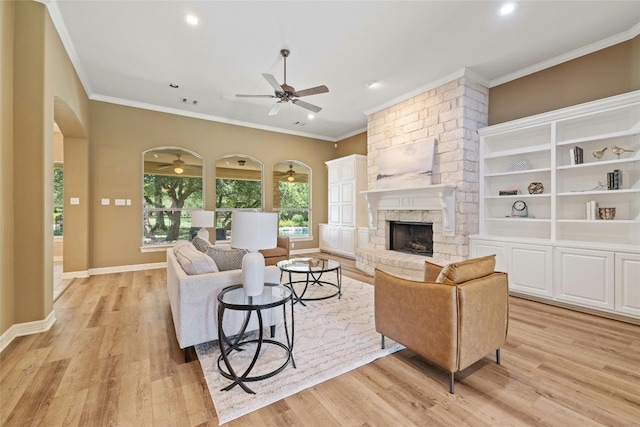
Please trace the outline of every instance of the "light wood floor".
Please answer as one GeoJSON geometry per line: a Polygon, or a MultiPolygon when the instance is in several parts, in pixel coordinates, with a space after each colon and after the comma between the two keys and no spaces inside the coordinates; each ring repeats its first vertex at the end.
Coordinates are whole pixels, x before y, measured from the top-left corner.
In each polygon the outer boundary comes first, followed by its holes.
{"type": "MultiPolygon", "coordinates": [[[[593,316],[511,297],[508,341],[502,352],[502,365],[496,365],[492,355],[456,375],[456,395],[448,394],[448,375],[406,349],[299,393],[232,422],[230,426],[439,426],[640,426],[640,326],[593,316]]],[[[177,347],[165,285],[165,270],[160,269],[76,279],[55,303],[56,324],[46,333],[17,338],[0,354],[0,426],[108,426],[193,426],[218,425],[216,413],[209,396],[199,362],[184,363],[182,351],[177,347]]],[[[343,274],[372,283],[371,278],[360,274],[349,260],[344,260],[343,274]]]]}

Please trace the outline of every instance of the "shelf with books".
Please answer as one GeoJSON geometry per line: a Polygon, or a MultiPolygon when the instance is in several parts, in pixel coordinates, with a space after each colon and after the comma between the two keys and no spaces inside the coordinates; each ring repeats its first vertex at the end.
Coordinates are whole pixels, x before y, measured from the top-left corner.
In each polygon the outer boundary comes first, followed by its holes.
{"type": "MultiPolygon", "coordinates": [[[[616,283],[624,281],[626,288],[635,290],[640,282],[638,263],[630,264],[627,259],[640,260],[640,90],[626,94],[578,105],[480,129],[479,187],[479,235],[470,236],[471,257],[495,252],[510,278],[509,288],[518,284],[514,278],[522,276],[521,272],[529,270],[533,258],[538,259],[539,270],[548,272],[551,278],[541,283],[532,278],[531,289],[545,288],[544,298],[566,302],[573,293],[587,296],[613,293],[614,280],[584,280],[584,272],[598,266],[600,272],[613,272],[614,260],[625,260],[630,267],[623,278],[615,278],[616,283]],[[511,216],[513,205],[518,202],[526,204],[527,218],[511,216]],[[527,162],[522,171],[509,169],[514,162],[527,162]],[[618,176],[617,185],[607,182],[615,170],[618,176]],[[499,195],[509,190],[518,192],[512,195],[499,195]],[[528,194],[529,187],[534,193],[542,189],[542,194],[528,194]],[[517,257],[525,252],[527,257],[517,257]]],[[[577,298],[570,301],[592,308],[602,309],[600,302],[577,298]]],[[[620,315],[621,310],[608,304],[607,309],[620,315]]]]}

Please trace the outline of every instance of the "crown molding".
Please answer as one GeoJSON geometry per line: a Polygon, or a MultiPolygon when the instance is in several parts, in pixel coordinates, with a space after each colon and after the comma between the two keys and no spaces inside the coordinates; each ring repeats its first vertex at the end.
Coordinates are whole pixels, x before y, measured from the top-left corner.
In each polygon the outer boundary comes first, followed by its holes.
{"type": "Polygon", "coordinates": [[[273,132],[329,141],[334,143],[338,139],[325,136],[293,131],[291,130],[274,127],[258,125],[253,123],[229,119],[222,117],[193,112],[151,104],[97,94],[94,94],[89,97],[92,100],[154,111],[170,114],[223,123],[273,132]]]}
{"type": "Polygon", "coordinates": [[[492,80],[489,83],[489,88],[497,86],[555,66],[615,45],[631,39],[640,34],[640,24],[638,24],[626,31],[588,45],[538,63],[531,66],[492,80]]]}

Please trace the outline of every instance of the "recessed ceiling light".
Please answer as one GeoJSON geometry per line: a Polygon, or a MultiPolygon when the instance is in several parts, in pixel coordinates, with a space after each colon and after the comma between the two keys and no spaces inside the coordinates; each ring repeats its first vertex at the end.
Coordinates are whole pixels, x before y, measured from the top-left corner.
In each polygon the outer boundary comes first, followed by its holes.
{"type": "Polygon", "coordinates": [[[315,115],[313,114],[308,114],[308,119],[314,119],[315,115]]]}
{"type": "Polygon", "coordinates": [[[189,14],[185,16],[185,19],[188,24],[193,26],[197,26],[199,24],[199,20],[197,16],[189,14]]]}
{"type": "Polygon", "coordinates": [[[369,80],[371,81],[368,81],[364,84],[365,88],[371,88],[371,89],[375,88],[379,86],[379,82],[378,82],[374,80],[369,80]]]}
{"type": "Polygon", "coordinates": [[[168,85],[172,88],[177,88],[180,86],[177,84],[171,83],[168,85]]]}
{"type": "Polygon", "coordinates": [[[512,2],[510,2],[502,5],[499,11],[499,14],[505,16],[503,15],[508,15],[515,11],[516,7],[517,9],[517,4],[512,2]]]}

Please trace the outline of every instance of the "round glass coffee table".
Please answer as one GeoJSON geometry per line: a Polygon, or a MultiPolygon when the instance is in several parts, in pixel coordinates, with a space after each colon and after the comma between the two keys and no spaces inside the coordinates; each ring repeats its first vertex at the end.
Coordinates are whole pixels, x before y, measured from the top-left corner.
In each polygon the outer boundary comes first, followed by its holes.
{"type": "Polygon", "coordinates": [[[233,382],[221,390],[227,391],[238,385],[247,393],[256,394],[244,383],[267,379],[281,372],[291,360],[294,369],[296,366],[293,358],[294,318],[292,292],[287,286],[266,283],[261,295],[255,296],[246,296],[242,285],[234,285],[223,289],[218,295],[218,335],[221,354],[218,358],[217,364],[220,374],[233,382]],[[258,361],[263,345],[271,345],[284,349],[284,361],[272,371],[259,375],[249,376],[258,361]],[[272,338],[265,338],[263,332],[264,328],[262,311],[273,308],[282,306],[284,329],[287,342],[281,342],[273,339],[273,328],[272,331],[272,338]],[[234,351],[241,352],[248,349],[247,344],[255,344],[255,354],[243,373],[238,374],[233,367],[230,356],[234,351]],[[230,336],[226,335],[223,326],[224,314],[226,310],[233,310],[246,312],[242,326],[230,336]],[[253,339],[246,339],[249,322],[253,313],[257,314],[258,324],[258,337],[253,339]],[[286,307],[291,300],[291,328],[290,335],[286,312],[286,307]],[[227,370],[223,369],[223,363],[227,370]]]}
{"type": "Polygon", "coordinates": [[[303,306],[305,301],[321,300],[331,298],[336,296],[341,297],[341,267],[340,263],[334,260],[318,258],[296,258],[278,262],[276,265],[284,272],[288,273],[289,281],[287,285],[292,291],[295,302],[300,302],[303,306]],[[317,292],[315,288],[313,297],[305,296],[309,288],[315,286],[326,289],[326,292],[317,292]],[[327,280],[326,274],[335,271],[336,275],[335,283],[327,280]],[[292,274],[296,273],[305,275],[305,279],[293,280],[292,274]],[[296,285],[301,288],[296,291],[296,285]]]}

